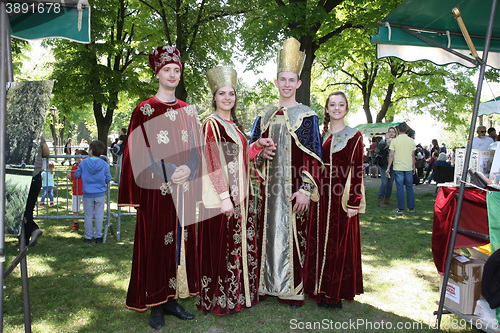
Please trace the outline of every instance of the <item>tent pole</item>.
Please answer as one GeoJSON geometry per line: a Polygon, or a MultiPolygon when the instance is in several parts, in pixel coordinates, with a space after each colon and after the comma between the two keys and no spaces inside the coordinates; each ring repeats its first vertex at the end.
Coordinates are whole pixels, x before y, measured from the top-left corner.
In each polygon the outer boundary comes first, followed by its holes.
{"type": "Polygon", "coordinates": [[[10,29],[10,25],[8,16],[5,13],[5,32],[4,30],[5,37],[5,41],[6,53],[5,64],[6,68],[7,82],[13,82],[13,70],[12,53],[10,29]]]}
{"type": "Polygon", "coordinates": [[[5,178],[5,141],[6,137],[5,133],[6,127],[6,98],[7,72],[7,47],[6,36],[9,31],[5,31],[9,23],[7,15],[5,2],[0,0],[0,27],[1,31],[0,42],[0,272],[3,272],[0,275],[0,332],[3,332],[3,316],[4,312],[3,308],[4,294],[4,281],[3,274],[5,262],[5,178]]]}
{"type": "Polygon", "coordinates": [[[472,148],[472,141],[474,136],[482,88],[491,41],[493,27],[497,5],[497,0],[493,0],[491,8],[487,31],[485,38],[485,43],[483,53],[483,62],[480,67],[480,72],[477,87],[473,111],[466,150],[465,158],[458,198],[448,250],[444,276],[441,291],[436,324],[436,332],[440,332],[440,327],[446,293],[446,287],[448,282],[452,258],[456,241],[459,223],[465,191],[465,184],[467,177],[472,148]]]}

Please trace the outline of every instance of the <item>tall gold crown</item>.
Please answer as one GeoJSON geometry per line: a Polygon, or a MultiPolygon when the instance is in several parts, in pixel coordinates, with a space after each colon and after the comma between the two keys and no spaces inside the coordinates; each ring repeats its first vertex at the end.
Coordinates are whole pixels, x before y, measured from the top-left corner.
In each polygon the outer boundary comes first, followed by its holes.
{"type": "Polygon", "coordinates": [[[211,89],[212,93],[215,93],[219,88],[229,86],[236,90],[237,78],[237,72],[233,69],[229,67],[216,67],[207,71],[206,75],[211,89]]]}
{"type": "Polygon", "coordinates": [[[277,73],[284,72],[289,72],[296,73],[299,77],[303,68],[306,56],[304,51],[300,51],[300,43],[296,38],[291,37],[284,41],[282,49],[278,51],[278,55],[277,64],[278,64],[277,73]]]}

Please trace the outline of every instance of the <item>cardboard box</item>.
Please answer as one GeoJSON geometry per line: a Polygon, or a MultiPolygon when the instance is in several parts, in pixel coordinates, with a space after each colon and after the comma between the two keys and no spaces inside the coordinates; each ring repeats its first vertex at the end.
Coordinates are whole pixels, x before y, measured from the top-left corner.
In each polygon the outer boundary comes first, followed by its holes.
{"type": "MultiPolygon", "coordinates": [[[[475,258],[467,258],[463,256],[455,256],[452,260],[447,287],[445,302],[445,306],[453,309],[463,314],[473,314],[477,302],[480,298],[481,294],[481,283],[483,267],[486,261],[475,258]]],[[[440,289],[442,288],[443,276],[440,277],[440,289]]]]}
{"type": "Polygon", "coordinates": [[[469,252],[471,257],[475,259],[479,259],[484,261],[486,262],[490,257],[490,255],[485,253],[481,251],[476,247],[471,247],[473,248],[467,248],[468,252],[469,252]]]}
{"type": "MultiPolygon", "coordinates": [[[[492,165],[495,152],[494,150],[488,150],[472,149],[470,158],[469,167],[473,172],[477,171],[481,171],[488,178],[492,165]]],[[[466,149],[461,148],[455,150],[455,178],[454,176],[456,186],[459,186],[461,181],[465,158],[466,149]]],[[[468,174],[467,178],[467,182],[470,182],[470,177],[468,174]]]]}

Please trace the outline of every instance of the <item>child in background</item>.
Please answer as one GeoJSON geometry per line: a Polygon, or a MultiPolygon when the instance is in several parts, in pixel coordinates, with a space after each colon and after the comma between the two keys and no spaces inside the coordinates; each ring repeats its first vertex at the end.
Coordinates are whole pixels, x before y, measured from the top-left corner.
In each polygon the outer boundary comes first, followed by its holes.
{"type": "MultiPolygon", "coordinates": [[[[76,178],[74,174],[77,169],[78,169],[79,165],[82,160],[81,158],[75,158],[75,163],[71,169],[71,173],[67,178],[73,182],[72,189],[72,211],[74,216],[77,216],[80,209],[80,204],[82,199],[83,193],[83,189],[82,178],[76,178]]],[[[79,230],[79,226],[78,219],[75,218],[71,232],[76,232],[79,230]]],[[[88,155],[88,153],[84,150],[76,150],[75,155],[88,155]]]]}
{"type": "Polygon", "coordinates": [[[44,206],[44,202],[47,195],[47,193],[50,199],[50,206],[54,206],[54,199],[53,192],[54,182],[55,164],[52,160],[49,163],[48,171],[46,171],[42,172],[41,176],[42,180],[42,196],[41,201],[39,205],[40,207],[44,206]]]}
{"type": "Polygon", "coordinates": [[[83,188],[83,201],[85,229],[84,242],[89,244],[94,237],[96,243],[102,243],[105,196],[107,185],[111,179],[108,162],[107,163],[99,157],[105,152],[106,148],[105,144],[98,140],[90,142],[89,149],[89,153],[90,157],[81,161],[78,168],[74,174],[76,178],[82,178],[83,188]],[[95,212],[95,229],[94,231],[92,220],[95,212]]]}

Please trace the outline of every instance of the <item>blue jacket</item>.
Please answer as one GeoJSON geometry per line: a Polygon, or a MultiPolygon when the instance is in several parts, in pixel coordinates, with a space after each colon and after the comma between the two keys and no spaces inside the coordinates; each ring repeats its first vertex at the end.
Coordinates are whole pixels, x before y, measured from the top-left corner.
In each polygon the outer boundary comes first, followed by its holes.
{"type": "Polygon", "coordinates": [[[86,197],[92,198],[104,196],[107,188],[107,183],[110,183],[111,177],[108,164],[103,160],[97,157],[89,157],[81,161],[78,168],[74,174],[76,178],[82,178],[83,188],[83,196],[86,197]]]}

